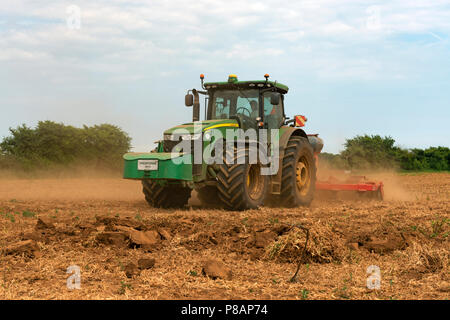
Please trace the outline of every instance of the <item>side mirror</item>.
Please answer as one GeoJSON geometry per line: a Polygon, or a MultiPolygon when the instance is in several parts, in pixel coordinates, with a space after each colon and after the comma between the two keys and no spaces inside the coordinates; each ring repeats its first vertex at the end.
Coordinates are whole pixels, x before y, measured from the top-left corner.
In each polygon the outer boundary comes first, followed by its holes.
{"type": "Polygon", "coordinates": [[[194,102],[194,96],[192,94],[188,94],[186,95],[185,96],[185,104],[188,108],[189,107],[193,106],[194,102]]]}
{"type": "Polygon", "coordinates": [[[271,95],[271,99],[270,101],[272,105],[278,105],[280,101],[280,94],[278,93],[272,93],[271,95]]]}

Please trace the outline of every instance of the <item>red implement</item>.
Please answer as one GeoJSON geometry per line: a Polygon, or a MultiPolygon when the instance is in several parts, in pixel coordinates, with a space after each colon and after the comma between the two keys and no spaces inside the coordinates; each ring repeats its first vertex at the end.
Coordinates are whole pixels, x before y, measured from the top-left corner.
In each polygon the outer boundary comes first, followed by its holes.
{"type": "MultiPolygon", "coordinates": [[[[318,180],[316,183],[316,190],[323,190],[335,193],[342,191],[356,191],[359,195],[363,195],[372,199],[383,200],[384,196],[383,183],[378,181],[373,181],[369,180],[364,176],[350,176],[344,181],[331,176],[325,181],[318,180]]],[[[318,134],[309,134],[308,138],[314,150],[314,156],[317,169],[319,166],[319,160],[318,156],[323,147],[323,141],[318,136],[318,134]]],[[[303,120],[307,121],[305,117],[301,116],[303,120]]]]}
{"type": "Polygon", "coordinates": [[[316,181],[316,190],[341,191],[355,191],[363,193],[373,193],[373,198],[383,200],[384,194],[383,187],[383,183],[379,182],[371,181],[367,180],[365,176],[350,176],[347,180],[343,181],[339,180],[332,176],[326,181],[316,181]]]}

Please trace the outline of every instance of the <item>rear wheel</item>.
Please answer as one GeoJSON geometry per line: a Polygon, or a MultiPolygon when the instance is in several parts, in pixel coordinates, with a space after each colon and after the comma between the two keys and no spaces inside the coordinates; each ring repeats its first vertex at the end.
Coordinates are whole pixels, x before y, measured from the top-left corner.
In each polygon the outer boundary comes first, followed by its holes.
{"type": "Polygon", "coordinates": [[[239,210],[254,209],[262,205],[267,196],[269,181],[267,175],[262,175],[261,172],[262,167],[260,163],[252,164],[249,163],[249,149],[244,147],[241,151],[234,150],[232,155],[230,155],[233,160],[231,164],[227,164],[224,157],[224,163],[220,165],[220,169],[217,175],[218,182],[217,187],[219,197],[226,208],[230,210],[239,210]]]}
{"type": "Polygon", "coordinates": [[[158,208],[182,208],[187,204],[189,199],[191,195],[191,189],[177,185],[160,185],[157,181],[153,180],[142,180],[143,190],[144,195],[147,202],[152,206],[158,208]]]}
{"type": "Polygon", "coordinates": [[[281,196],[281,204],[287,207],[308,206],[312,201],[314,196],[316,179],[316,168],[313,154],[313,150],[310,144],[306,138],[297,136],[292,136],[290,139],[286,148],[283,160],[281,196]]]}

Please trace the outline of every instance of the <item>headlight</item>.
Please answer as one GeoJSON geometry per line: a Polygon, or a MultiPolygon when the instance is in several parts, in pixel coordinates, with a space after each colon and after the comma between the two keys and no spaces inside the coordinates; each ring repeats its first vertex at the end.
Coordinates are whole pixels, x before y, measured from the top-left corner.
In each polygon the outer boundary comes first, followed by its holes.
{"type": "Polygon", "coordinates": [[[164,140],[169,141],[175,141],[177,140],[175,136],[171,134],[165,134],[164,136],[164,140]]]}
{"type": "Polygon", "coordinates": [[[185,141],[196,140],[201,138],[201,133],[197,133],[199,134],[192,134],[194,135],[188,134],[166,134],[164,136],[164,140],[173,141],[179,141],[180,139],[185,141]]]}
{"type": "Polygon", "coordinates": [[[211,132],[210,131],[206,131],[204,134],[204,136],[203,136],[205,141],[210,141],[212,136],[211,132]]]}
{"type": "Polygon", "coordinates": [[[192,134],[194,135],[188,134],[181,135],[181,139],[184,140],[196,140],[201,138],[201,133],[196,133],[198,134],[192,134]]]}

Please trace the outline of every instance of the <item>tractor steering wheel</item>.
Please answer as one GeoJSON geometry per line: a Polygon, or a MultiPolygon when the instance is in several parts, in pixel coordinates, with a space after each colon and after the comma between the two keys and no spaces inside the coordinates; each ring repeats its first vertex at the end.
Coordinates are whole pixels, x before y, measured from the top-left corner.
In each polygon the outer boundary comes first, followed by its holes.
{"type": "MultiPolygon", "coordinates": [[[[243,110],[247,112],[248,113],[248,117],[251,117],[251,113],[247,108],[243,107],[239,107],[238,109],[237,107],[236,113],[241,113],[238,111],[242,109],[243,110]]],[[[242,113],[241,114],[245,115],[246,114],[242,113]]]]}

